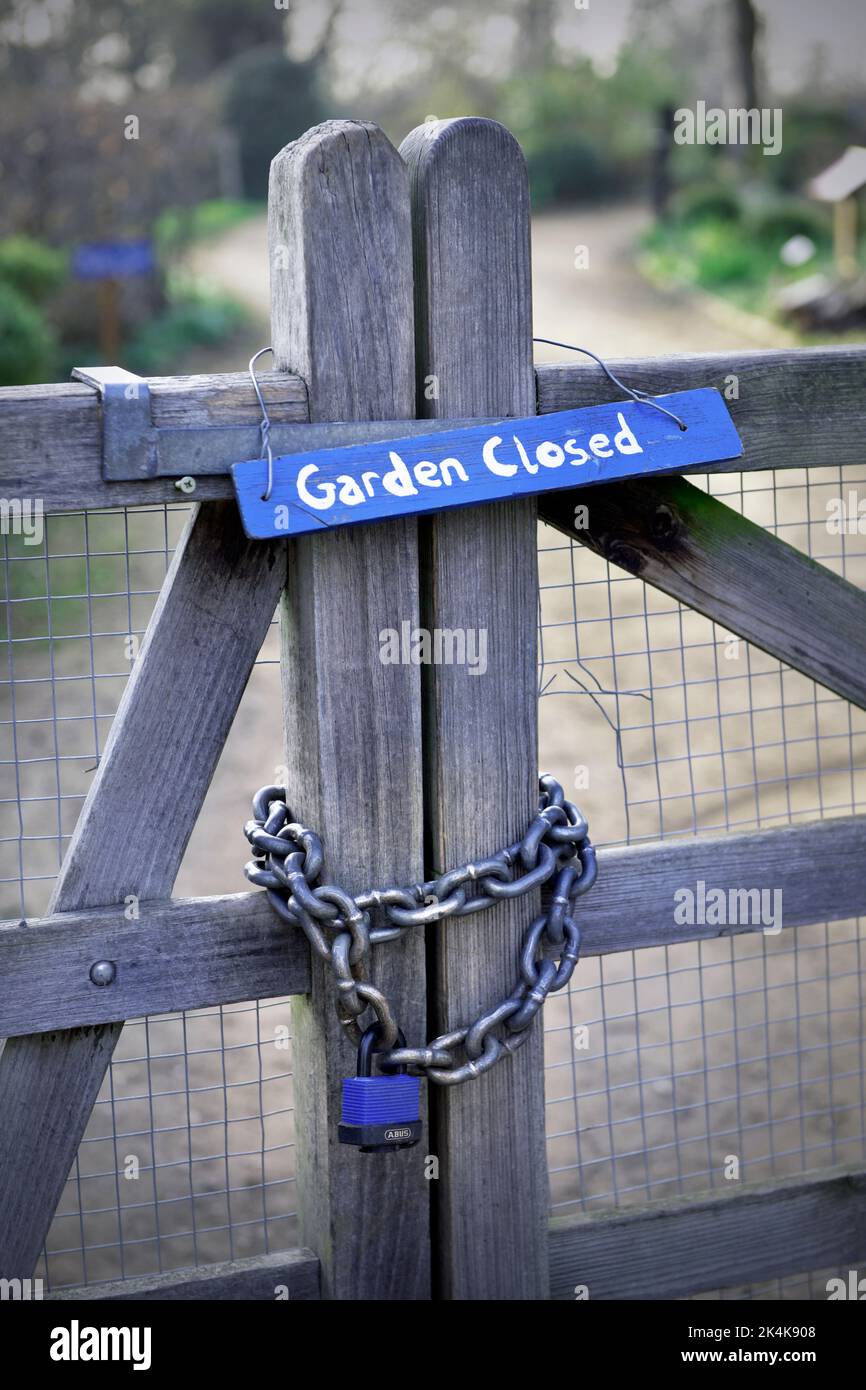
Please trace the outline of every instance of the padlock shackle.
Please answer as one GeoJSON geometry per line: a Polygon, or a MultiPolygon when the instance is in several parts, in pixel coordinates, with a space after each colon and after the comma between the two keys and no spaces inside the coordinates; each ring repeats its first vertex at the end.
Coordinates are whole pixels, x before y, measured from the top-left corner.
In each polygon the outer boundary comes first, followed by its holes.
{"type": "MultiPolygon", "coordinates": [[[[372,1077],[373,1058],[376,1053],[387,1050],[377,1046],[382,1037],[382,1025],[377,1020],[364,1031],[358,1047],[356,1076],[361,1077],[372,1077]]],[[[406,1045],[405,1037],[402,1030],[397,1030],[397,1046],[404,1049],[406,1045]]],[[[387,1075],[406,1075],[406,1067],[403,1065],[388,1071],[387,1075]]]]}

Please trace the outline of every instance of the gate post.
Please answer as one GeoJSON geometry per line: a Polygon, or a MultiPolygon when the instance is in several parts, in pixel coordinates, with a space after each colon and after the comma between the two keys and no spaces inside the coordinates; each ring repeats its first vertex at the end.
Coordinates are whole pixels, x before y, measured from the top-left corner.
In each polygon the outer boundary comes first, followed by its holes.
{"type": "MultiPolygon", "coordinates": [[[[425,795],[434,870],[447,870],[522,837],[537,800],[537,615],[536,504],[532,498],[447,512],[422,523],[422,622],[428,628],[487,630],[487,671],[482,675],[453,664],[425,668],[425,795]]],[[[508,131],[493,121],[469,118],[424,124],[409,135],[400,149],[412,172],[419,410],[433,417],[532,415],[536,408],[532,349],[528,181],[522,151],[508,131]]],[[[439,1293],[449,1299],[539,1299],[547,1297],[548,1184],[545,1153],[542,1037],[540,1023],[524,1046],[477,1081],[453,1088],[431,1087],[432,1150],[440,1159],[440,1180],[433,1184],[434,1231],[439,1293]]],[[[465,1026],[511,992],[516,982],[520,939],[538,908],[538,894],[432,929],[430,978],[438,1032],[465,1026]]]]}
{"type": "MultiPolygon", "coordinates": [[[[415,666],[380,664],[380,631],[419,621],[417,527],[413,518],[299,538],[289,544],[287,588],[282,612],[283,672],[288,800],[294,814],[323,836],[326,875],[353,892],[423,879],[419,671],[415,666]]],[[[269,212],[273,344],[277,369],[297,371],[308,384],[311,422],[414,417],[412,264],[408,175],[397,153],[377,126],[355,121],[332,121],[315,128],[279,153],[271,167],[269,212]]],[[[353,1074],[356,1058],[336,1018],[334,978],[314,954],[311,995],[294,1002],[296,1108],[301,1241],[320,1258],[323,1296],[340,1299],[417,1299],[429,1296],[429,1216],[424,1145],[384,1155],[367,1155],[337,1142],[342,1077],[353,1074]]],[[[414,931],[376,950],[374,983],[385,990],[408,1037],[421,1038],[426,1030],[423,934],[414,931]]]]}

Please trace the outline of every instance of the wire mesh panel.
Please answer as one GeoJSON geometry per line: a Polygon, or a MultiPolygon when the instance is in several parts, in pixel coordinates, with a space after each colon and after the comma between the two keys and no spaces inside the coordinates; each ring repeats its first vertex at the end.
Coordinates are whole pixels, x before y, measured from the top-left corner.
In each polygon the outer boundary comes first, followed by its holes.
{"type": "MultiPolygon", "coordinates": [[[[575,973],[568,996],[551,998],[545,1010],[549,1165],[554,1213],[596,1211],[755,1180],[802,1172],[864,1158],[864,941],[861,921],[843,921],[776,933],[757,932],[585,959],[575,973]]],[[[595,843],[614,844],[764,828],[853,813],[866,805],[866,714],[554,531],[542,528],[540,544],[541,606],[540,740],[542,765],[562,780],[588,815],[595,843]]],[[[862,587],[866,582],[866,536],[832,527],[838,503],[865,480],[862,471],[822,468],[806,472],[718,475],[701,482],[715,497],[862,587]]],[[[762,1297],[803,1297],[779,1281],[752,1293],[762,1297]]],[[[704,882],[713,884],[709,854],[704,882]]]]}
{"type": "MultiPolygon", "coordinates": [[[[289,1001],[237,1004],[126,1024],[49,1233],[41,1270],[48,1287],[95,1283],[287,1248],[294,1244],[294,1148],[289,1001]]],[[[159,507],[46,517],[43,540],[9,535],[4,553],[6,666],[2,687],[2,839],[0,843],[0,916],[35,919],[44,910],[189,508],[159,507]]],[[[254,782],[271,780],[281,747],[275,637],[271,634],[248,687],[237,722],[245,736],[230,739],[178,878],[177,893],[202,894],[242,890],[245,844],[241,832],[254,782]]]]}
{"type": "MultiPolygon", "coordinates": [[[[567,994],[552,997],[546,1007],[548,1143],[553,1211],[596,1211],[727,1186],[733,1159],[742,1180],[781,1176],[863,1159],[865,1110],[863,924],[852,920],[766,935],[761,932],[584,959],[567,994]]],[[[556,533],[540,528],[540,766],[558,777],[588,815],[596,844],[617,844],[772,827],[862,811],[866,797],[866,714],[556,533]]],[[[295,1245],[292,1070],[287,999],[131,1021],[125,1028],[50,1231],[41,1272],[54,1288],[148,1274],[295,1245]]],[[[1,692],[0,900],[4,919],[36,918],[43,912],[188,510],[181,506],[46,517],[44,538],[4,537],[6,667],[1,692]]],[[[240,832],[254,787],[277,777],[281,748],[276,637],[271,629],[177,880],[179,896],[239,891],[246,848],[240,832]]],[[[866,583],[866,537],[828,528],[828,504],[865,481],[862,472],[821,469],[809,473],[721,475],[702,482],[715,496],[859,585],[866,583]]],[[[808,1271],[796,1279],[719,1293],[724,1297],[822,1297],[827,1275],[808,1271]]]]}

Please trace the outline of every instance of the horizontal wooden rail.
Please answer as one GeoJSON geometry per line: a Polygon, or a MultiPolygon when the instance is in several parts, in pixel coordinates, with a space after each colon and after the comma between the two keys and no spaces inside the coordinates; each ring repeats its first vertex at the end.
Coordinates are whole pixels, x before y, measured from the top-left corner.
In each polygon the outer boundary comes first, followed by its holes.
{"type": "MultiPolygon", "coordinates": [[[[142,902],[138,921],[126,922],[121,907],[60,914],[29,925],[10,923],[0,926],[0,1036],[53,1031],[175,1011],[308,992],[309,960],[306,939],[277,920],[263,892],[218,897],[142,902]],[[98,960],[111,960],[116,966],[115,983],[101,988],[90,981],[90,968],[98,960]]],[[[707,888],[780,890],[784,928],[866,914],[866,819],[864,815],[747,834],[676,841],[600,851],[599,884],[578,906],[584,955],[590,956],[763,929],[759,925],[676,924],[674,892],[705,882],[707,888]]]]}
{"type": "Polygon", "coordinates": [[[860,707],[866,709],[866,593],[681,477],[633,480],[574,491],[546,494],[539,499],[539,518],[580,541],[610,561],[685,604],[860,707]],[[574,505],[578,499],[588,507],[588,525],[574,532],[574,505]]]}
{"type": "Polygon", "coordinates": [[[860,1168],[834,1168],[826,1172],[753,1185],[728,1184],[734,1191],[662,1200],[644,1207],[553,1219],[549,1244],[552,1296],[563,1300],[576,1298],[576,1288],[585,1287],[590,1300],[671,1300],[698,1293],[824,1269],[840,1272],[866,1261],[866,1172],[860,1168]]]}
{"type": "Polygon", "coordinates": [[[152,1276],[142,1276],[103,1284],[59,1290],[48,1295],[50,1301],[137,1301],[141,1300],[228,1301],[317,1301],[319,1297],[319,1261],[311,1250],[299,1249],[214,1264],[152,1276]]]}
{"type": "Polygon", "coordinates": [[[866,913],[866,815],[813,822],[749,833],[665,841],[599,851],[599,881],[586,898],[579,900],[577,917],[583,936],[582,954],[596,955],[731,935],[762,929],[745,923],[731,925],[677,924],[674,920],[675,892],[681,888],[696,891],[698,882],[725,891],[757,887],[781,892],[783,928],[793,928],[818,922],[842,920],[866,913]]]}
{"type": "MultiPolygon", "coordinates": [[[[188,500],[176,488],[172,478],[107,483],[102,476],[101,409],[96,391],[82,383],[0,388],[0,497],[42,499],[45,512],[63,511],[188,500]]],[[[149,378],[153,424],[158,428],[195,428],[230,425],[259,426],[261,415],[248,373],[149,378]]],[[[273,424],[305,423],[309,420],[306,386],[298,376],[277,372],[262,372],[258,378],[273,424]]],[[[199,477],[193,500],[205,501],[234,496],[229,476],[199,477]]]]}
{"type": "MultiPolygon", "coordinates": [[[[610,360],[610,366],[627,384],[660,393],[710,385],[738,396],[727,400],[745,446],[745,458],[697,468],[693,472],[734,471],[862,463],[866,351],[860,346],[610,360]]],[[[0,497],[42,498],[45,512],[182,500],[171,478],[106,483],[102,477],[101,412],[96,391],[83,383],[0,387],[0,497]]],[[[149,379],[154,426],[167,429],[234,425],[257,426],[261,419],[247,372],[149,379]]],[[[538,413],[601,404],[619,395],[597,366],[577,362],[536,367],[538,413]]],[[[273,424],[307,423],[309,415],[305,382],[292,374],[262,372],[259,377],[273,424]]],[[[195,499],[210,500],[234,496],[228,475],[198,477],[195,499]]]]}
{"type": "Polygon", "coordinates": [[[114,1022],[135,1017],[306,992],[309,988],[309,952],[305,937],[282,926],[262,892],[215,897],[141,902],[139,920],[126,921],[121,907],[60,914],[30,925],[0,926],[0,1037],[114,1022]],[[98,987],[90,981],[91,966],[98,961],[112,961],[117,969],[114,983],[98,987]]]}
{"type": "MultiPolygon", "coordinates": [[[[864,463],[864,396],[866,392],[866,349],[856,346],[670,356],[648,359],[609,359],[606,364],[626,385],[658,394],[710,386],[723,392],[744,445],[745,457],[730,463],[700,466],[690,472],[745,471],[774,468],[810,468],[864,463]]],[[[576,358],[567,364],[539,365],[536,370],[539,414],[600,404],[618,395],[598,366],[576,358]]]]}

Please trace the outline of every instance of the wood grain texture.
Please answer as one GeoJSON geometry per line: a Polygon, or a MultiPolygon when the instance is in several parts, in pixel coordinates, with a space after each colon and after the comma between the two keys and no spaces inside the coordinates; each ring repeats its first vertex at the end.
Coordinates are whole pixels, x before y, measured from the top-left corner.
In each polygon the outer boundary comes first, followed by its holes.
{"type": "MultiPolygon", "coordinates": [[[[144,899],[169,894],[220,752],[277,603],[285,575],[285,548],[244,540],[233,503],[197,508],[178,546],[63,863],[49,913],[122,903],[129,893],[144,899]]],[[[41,1034],[7,1040],[0,1063],[0,1275],[27,1277],[35,1263],[121,1028],[108,1024],[56,1034],[41,1034]]]]}
{"type": "Polygon", "coordinates": [[[280,922],[262,892],[206,898],[143,901],[138,920],[129,922],[120,907],[58,914],[30,924],[0,924],[0,1037],[89,1026],[220,1004],[303,993],[309,990],[309,948],[304,934],[280,922]],[[115,963],[117,977],[109,987],[95,986],[88,977],[92,963],[105,960],[115,963]]]}
{"type": "MultiPolygon", "coordinates": [[[[537,582],[535,502],[515,500],[448,514],[422,522],[424,585],[422,620],[426,628],[488,630],[488,669],[476,677],[465,667],[441,665],[425,668],[425,810],[429,822],[431,870],[449,868],[486,854],[523,833],[537,801],[536,663],[537,582]]],[[[428,123],[408,136],[401,149],[412,175],[419,400],[431,416],[527,414],[534,408],[531,330],[529,198],[523,154],[507,130],[491,121],[463,119],[428,123]],[[423,388],[434,377],[438,398],[423,388]]],[[[542,1299],[547,1291],[545,1228],[548,1206],[541,1029],[522,1048],[472,1085],[432,1089],[433,1143],[441,1168],[435,1188],[438,1291],[447,1299],[542,1299]]],[[[435,927],[431,956],[435,971],[434,1025],[441,1033],[470,1023],[514,988],[518,944],[536,905],[530,897],[467,920],[435,927]]]]}
{"type": "Polygon", "coordinates": [[[49,1295],[47,1301],[270,1301],[286,1298],[286,1289],[289,1301],[316,1301],[320,1298],[318,1261],[312,1251],[301,1249],[229,1261],[148,1277],[138,1277],[89,1286],[59,1290],[49,1295]]]}
{"type": "Polygon", "coordinates": [[[569,493],[549,494],[540,500],[539,517],[611,561],[861,707],[866,707],[866,593],[682,478],[627,481],[569,493]],[[578,499],[588,507],[588,529],[573,530],[574,507],[578,499]]]}
{"type": "MultiPolygon", "coordinates": [[[[275,916],[264,893],[258,892],[174,901],[145,901],[134,929],[116,908],[64,913],[25,925],[0,922],[0,1035],[53,1030],[229,1002],[279,997],[309,990],[309,950],[302,931],[285,927],[275,916]],[[97,959],[115,960],[118,968],[117,986],[96,989],[88,979],[89,965],[97,959]]],[[[756,832],[599,850],[599,882],[577,911],[585,957],[761,930],[760,924],[678,924],[673,920],[674,893],[703,879],[710,888],[758,887],[782,892],[782,929],[866,915],[866,819],[863,815],[756,832]]]]}
{"type": "MultiPolygon", "coordinates": [[[[797,349],[669,356],[650,359],[606,359],[613,373],[628,386],[659,394],[711,385],[724,393],[744,445],[745,457],[732,464],[709,465],[694,471],[751,471],[759,469],[856,465],[863,464],[864,395],[866,391],[866,348],[855,345],[797,349]]],[[[597,366],[576,355],[570,363],[537,366],[539,414],[617,399],[621,395],[597,366]]]]}
{"type": "MultiPolygon", "coordinates": [[[[45,512],[184,501],[171,479],[161,478],[138,482],[105,482],[102,477],[101,409],[96,390],[83,384],[66,384],[0,388],[0,496],[42,498],[45,512]]],[[[211,425],[259,426],[261,415],[247,371],[228,374],[149,378],[153,425],[164,428],[199,428],[211,425]]],[[[260,372],[258,376],[273,423],[304,423],[308,418],[305,385],[297,377],[277,372],[260,372]]],[[[229,476],[199,479],[195,496],[198,501],[232,498],[234,494],[229,476]]]]}
{"type": "Polygon", "coordinates": [[[853,816],[800,824],[756,832],[667,841],[599,851],[599,878],[591,893],[579,901],[576,918],[583,935],[582,954],[589,956],[736,934],[761,928],[749,925],[677,924],[674,920],[675,891],[688,887],[694,891],[699,879],[709,888],[778,890],[782,895],[782,929],[856,917],[866,911],[866,816],[853,816]]]}
{"type": "MultiPolygon", "coordinates": [[[[856,346],[639,359],[612,359],[610,365],[628,384],[659,392],[710,385],[723,390],[732,374],[739,379],[739,398],[728,402],[747,451],[742,461],[707,465],[693,471],[748,471],[762,468],[819,467],[827,462],[859,465],[862,461],[863,392],[866,385],[866,351],[856,346]]],[[[79,383],[0,388],[0,496],[43,497],[46,512],[179,500],[171,479],[106,484],[101,477],[100,409],[96,391],[79,383]]],[[[224,374],[149,378],[154,425],[165,428],[201,428],[210,425],[259,425],[259,415],[247,372],[224,374]]],[[[538,413],[598,404],[616,398],[616,392],[597,367],[577,361],[537,367],[538,413]]],[[[305,383],[291,374],[263,371],[258,375],[275,424],[303,423],[307,418],[305,383]]],[[[201,478],[195,495],[199,501],[233,496],[228,475],[201,478]]]]}
{"type": "MultiPolygon", "coordinates": [[[[379,632],[418,619],[418,554],[415,522],[403,520],[378,528],[360,527],[292,542],[283,624],[283,666],[289,801],[295,813],[323,834],[326,877],[355,892],[384,883],[418,881],[423,869],[420,736],[420,684],[417,667],[381,665],[379,632]]],[[[407,173],[394,148],[374,125],[343,120],[319,126],[281,152],[272,164],[269,209],[272,280],[272,336],[278,367],[301,372],[309,387],[311,419],[384,419],[414,416],[411,238],[407,173]]],[[[319,1254],[325,1298],[418,1300],[429,1295],[429,1185],[424,1178],[425,1146],[374,1157],[337,1142],[342,1077],[354,1074],[356,1058],[336,1018],[334,978],[318,959],[313,963],[311,996],[295,1002],[298,1193],[302,1240],[319,1254]]],[[[408,1040],[418,1041],[426,1030],[423,941],[420,932],[375,953],[373,981],[387,992],[408,1040]]]]}
{"type": "Polygon", "coordinates": [[[590,1300],[666,1300],[815,1270],[857,1268],[866,1258],[866,1172],[858,1168],[834,1168],[821,1173],[757,1184],[726,1183],[730,1191],[659,1201],[648,1206],[594,1215],[554,1218],[549,1229],[552,1297],[573,1300],[576,1285],[587,1286],[590,1300]]]}

